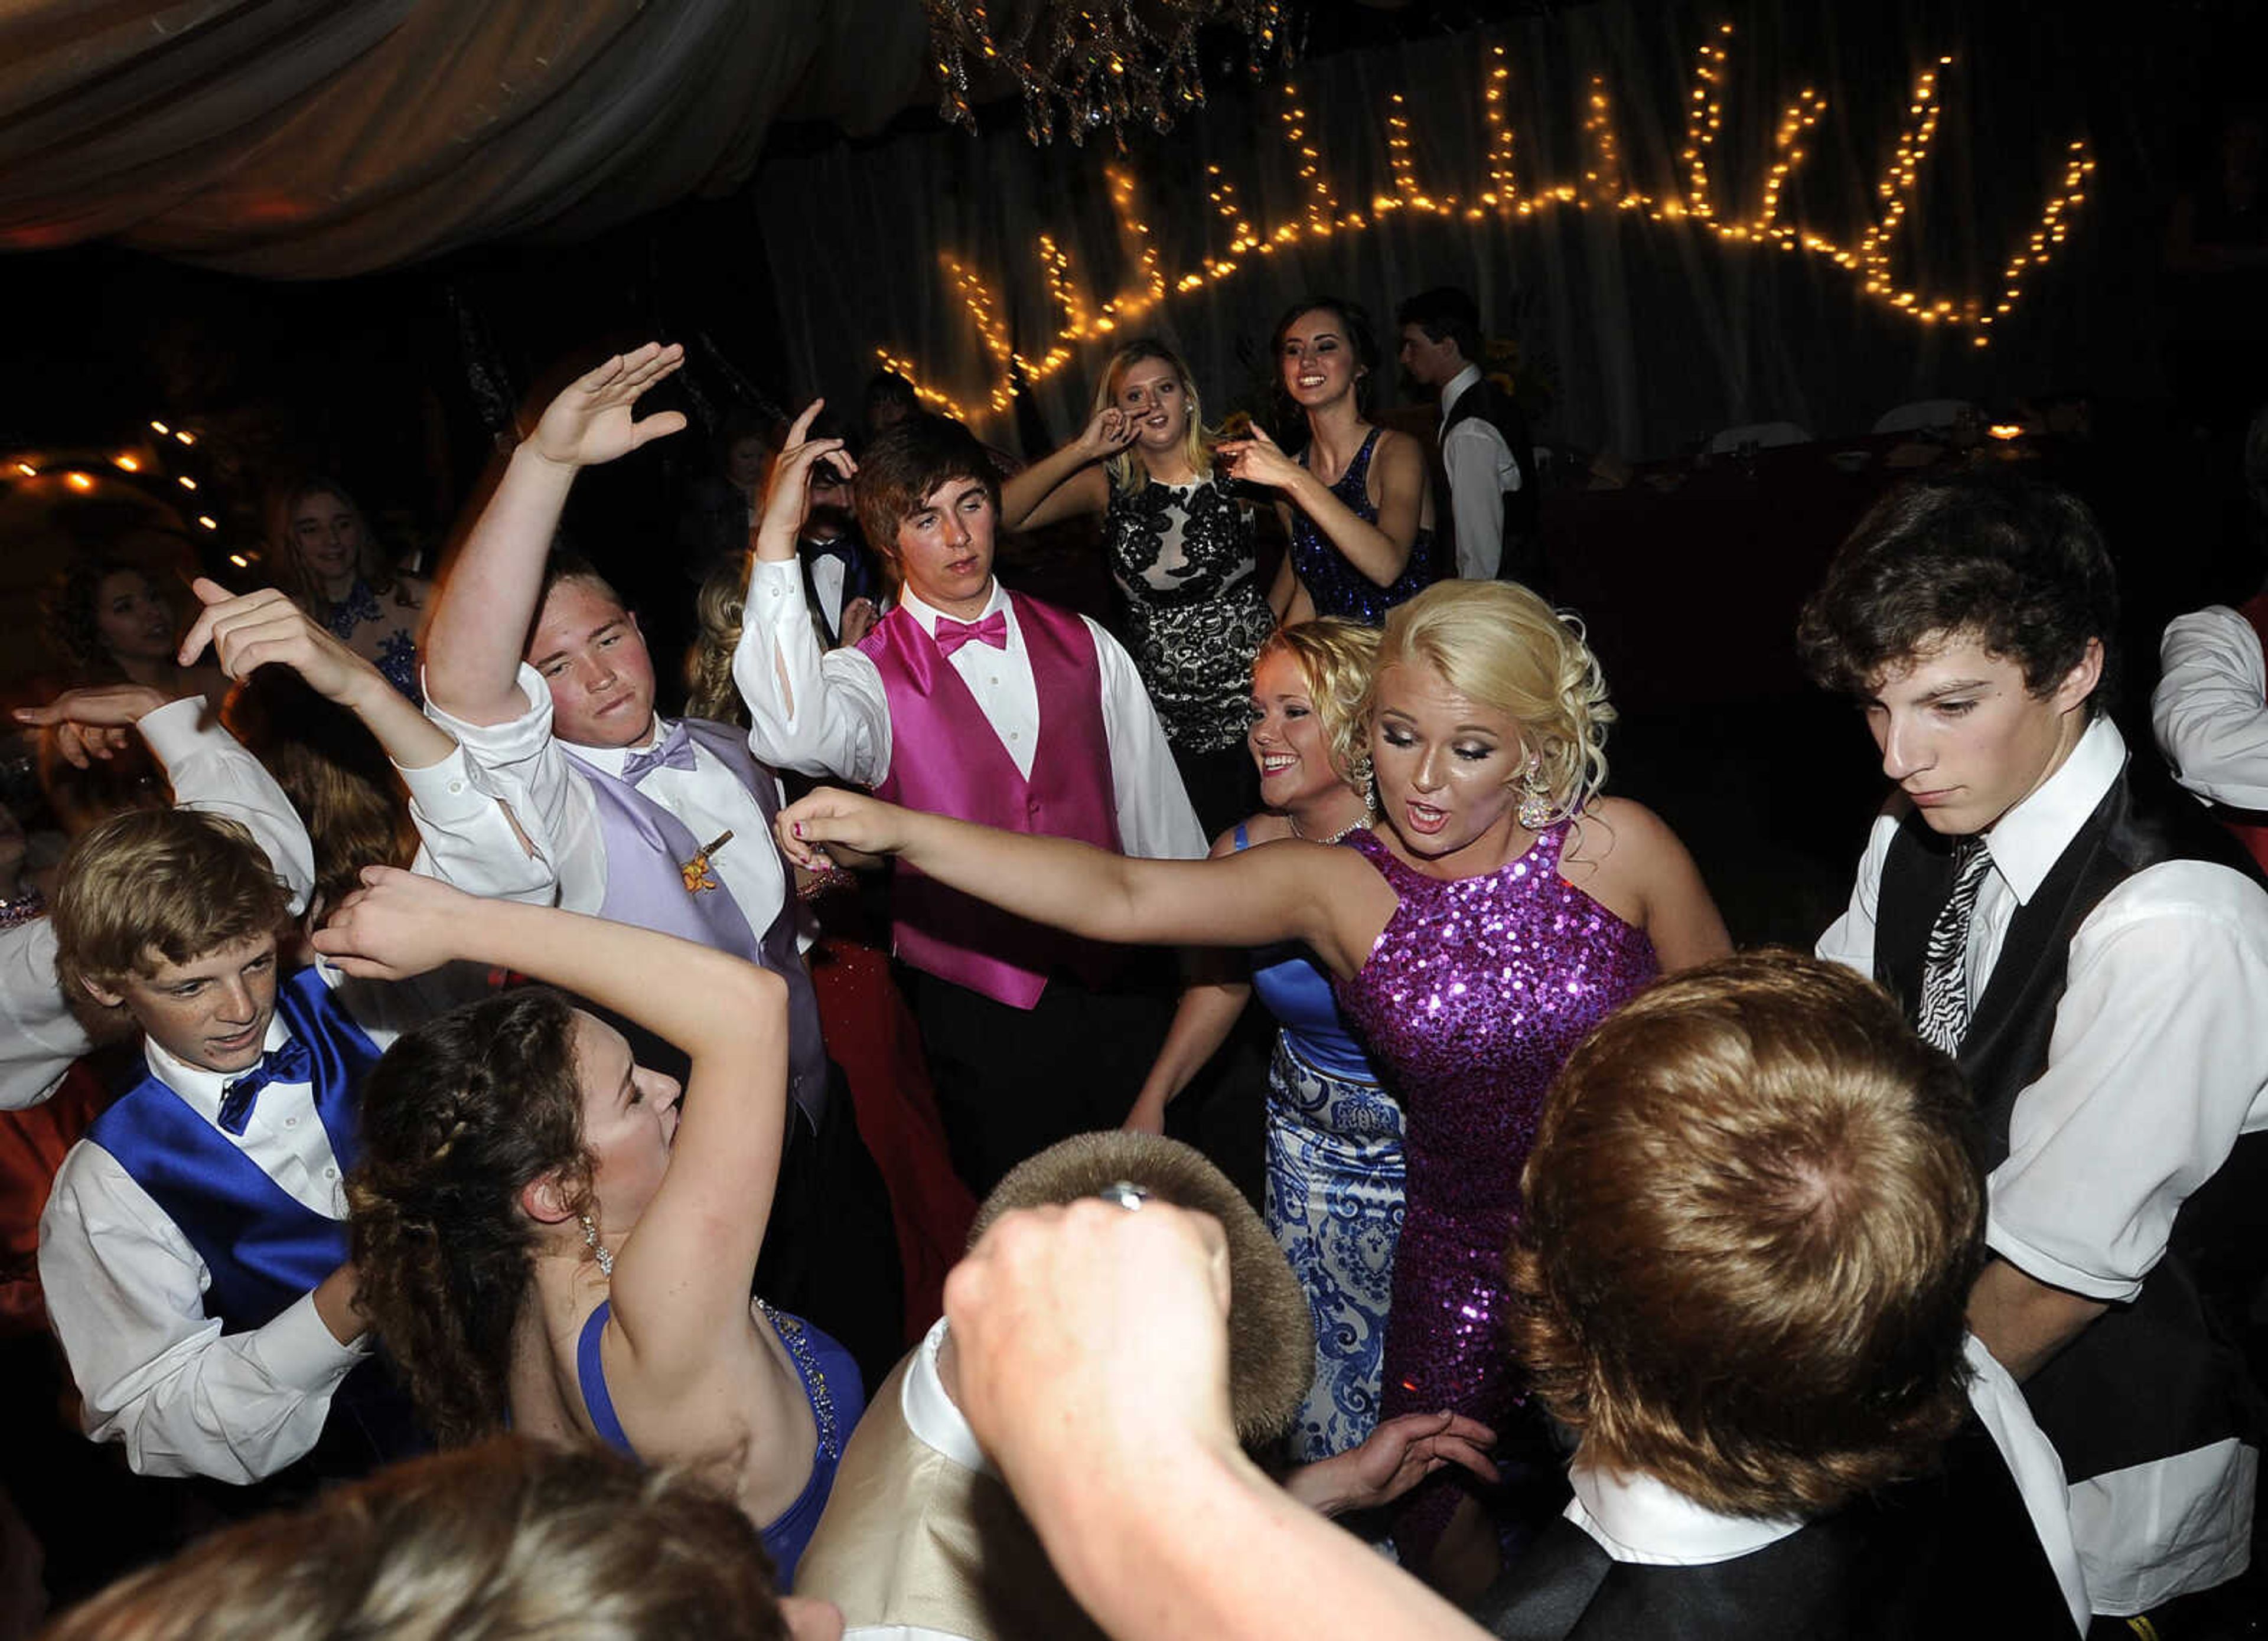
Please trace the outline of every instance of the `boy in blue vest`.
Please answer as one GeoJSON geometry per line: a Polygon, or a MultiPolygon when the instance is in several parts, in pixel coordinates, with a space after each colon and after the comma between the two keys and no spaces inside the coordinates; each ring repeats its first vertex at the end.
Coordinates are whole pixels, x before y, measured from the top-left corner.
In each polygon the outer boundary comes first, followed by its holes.
{"type": "Polygon", "coordinates": [[[2260,1437],[2242,1370],[2199,1299],[2199,1264],[2249,1253],[2215,1221],[2223,1191],[2257,1162],[2268,1098],[2268,904],[2240,850],[2151,769],[2134,765],[2104,708],[2117,617],[2116,576],[2092,515],[2067,494],[1999,477],[1969,475],[1895,490],[1862,519],[1804,610],[1798,644],[1815,680],[1859,698],[1896,791],[1874,825],[1848,912],[1822,937],[1818,950],[1888,986],[1921,1035],[1955,1057],[1974,1092],[1991,1166],[1986,1264],[1970,1298],[1970,1327],[2019,1382],[2070,1478],[2073,1531],[2095,1613],[2116,1620],[2218,1600],[2249,1564],[2260,1437]]]}
{"type": "MultiPolygon", "coordinates": [[[[245,827],[223,816],[173,810],[127,812],[87,832],[66,856],[54,915],[60,978],[100,1006],[130,1015],[144,1034],[148,1072],[65,1157],[42,1219],[40,1264],[52,1315],[82,1396],[89,1436],[122,1441],[136,1471],[251,1483],[274,1473],[315,1447],[342,1387],[367,1357],[348,1256],[342,1177],[353,1160],[357,1091],[384,1046],[334,1001],[324,971],[306,968],[286,980],[277,944],[292,898],[245,827]]],[[[371,1427],[366,1459],[387,1457],[390,1432],[371,1427]]]]}

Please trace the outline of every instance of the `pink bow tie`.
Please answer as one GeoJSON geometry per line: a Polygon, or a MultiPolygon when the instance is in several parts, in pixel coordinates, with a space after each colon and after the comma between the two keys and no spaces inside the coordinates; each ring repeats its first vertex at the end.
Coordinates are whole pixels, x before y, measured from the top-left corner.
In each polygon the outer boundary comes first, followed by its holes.
{"type": "Polygon", "coordinates": [[[977,622],[969,623],[940,615],[936,622],[934,640],[941,655],[949,657],[968,642],[978,641],[1004,651],[1006,646],[1006,626],[1004,611],[996,610],[977,622]]]}

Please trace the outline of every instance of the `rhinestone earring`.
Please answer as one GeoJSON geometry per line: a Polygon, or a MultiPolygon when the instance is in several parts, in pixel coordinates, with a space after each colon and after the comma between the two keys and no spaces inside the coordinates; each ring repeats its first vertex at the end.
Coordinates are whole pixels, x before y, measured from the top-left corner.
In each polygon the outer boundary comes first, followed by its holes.
{"type": "Polygon", "coordinates": [[[1520,776],[1521,794],[1515,813],[1519,825],[1530,832],[1540,832],[1552,822],[1554,807],[1551,791],[1542,773],[1539,755],[1531,748],[1520,776]]]}
{"type": "Polygon", "coordinates": [[[590,1215],[586,1213],[578,1216],[585,1241],[593,1253],[603,1277],[610,1281],[614,1262],[614,1254],[600,1242],[595,1224],[590,1215]]]}

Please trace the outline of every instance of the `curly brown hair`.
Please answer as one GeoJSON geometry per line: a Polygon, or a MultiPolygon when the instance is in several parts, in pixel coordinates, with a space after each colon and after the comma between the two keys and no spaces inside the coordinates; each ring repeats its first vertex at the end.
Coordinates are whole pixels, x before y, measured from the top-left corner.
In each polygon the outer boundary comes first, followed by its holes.
{"type": "Polygon", "coordinates": [[[542,1232],[520,1205],[524,1188],[553,1175],[578,1205],[587,1199],[594,1166],[583,1136],[583,1094],[575,1053],[577,1011],[560,992],[532,986],[460,1007],[399,1038],[372,1071],[363,1092],[363,1159],[347,1181],[352,1248],[360,1279],[358,1305],[403,1370],[418,1409],[444,1446],[458,1446],[502,1431],[508,1412],[507,1372],[512,1341],[542,1232]]]}
{"type": "Polygon", "coordinates": [[[113,575],[131,574],[142,579],[154,595],[165,596],[165,586],[144,566],[122,557],[99,553],[81,553],[71,558],[45,592],[40,606],[48,644],[81,681],[91,684],[124,681],[125,673],[102,641],[95,608],[102,583],[113,575]]]}
{"type": "Polygon", "coordinates": [[[684,675],[688,691],[686,714],[746,728],[749,714],[733,676],[733,659],[743,629],[747,570],[745,559],[737,557],[711,571],[696,596],[699,633],[686,656],[684,675]]]}

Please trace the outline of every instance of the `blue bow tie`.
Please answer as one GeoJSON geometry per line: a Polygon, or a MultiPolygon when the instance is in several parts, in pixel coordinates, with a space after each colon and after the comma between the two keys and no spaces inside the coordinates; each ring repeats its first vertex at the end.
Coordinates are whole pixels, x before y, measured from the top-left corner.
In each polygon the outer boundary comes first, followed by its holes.
{"type": "Polygon", "coordinates": [[[688,772],[697,767],[695,750],[681,721],[673,725],[660,740],[650,748],[631,751],[624,760],[621,778],[635,787],[654,770],[664,766],[688,772]]]}
{"type": "Polygon", "coordinates": [[[220,1127],[232,1136],[242,1137],[259,1093],[271,1083],[296,1084],[309,1081],[313,1060],[310,1048],[295,1039],[264,1055],[254,1067],[225,1085],[217,1120],[220,1127]]]}

